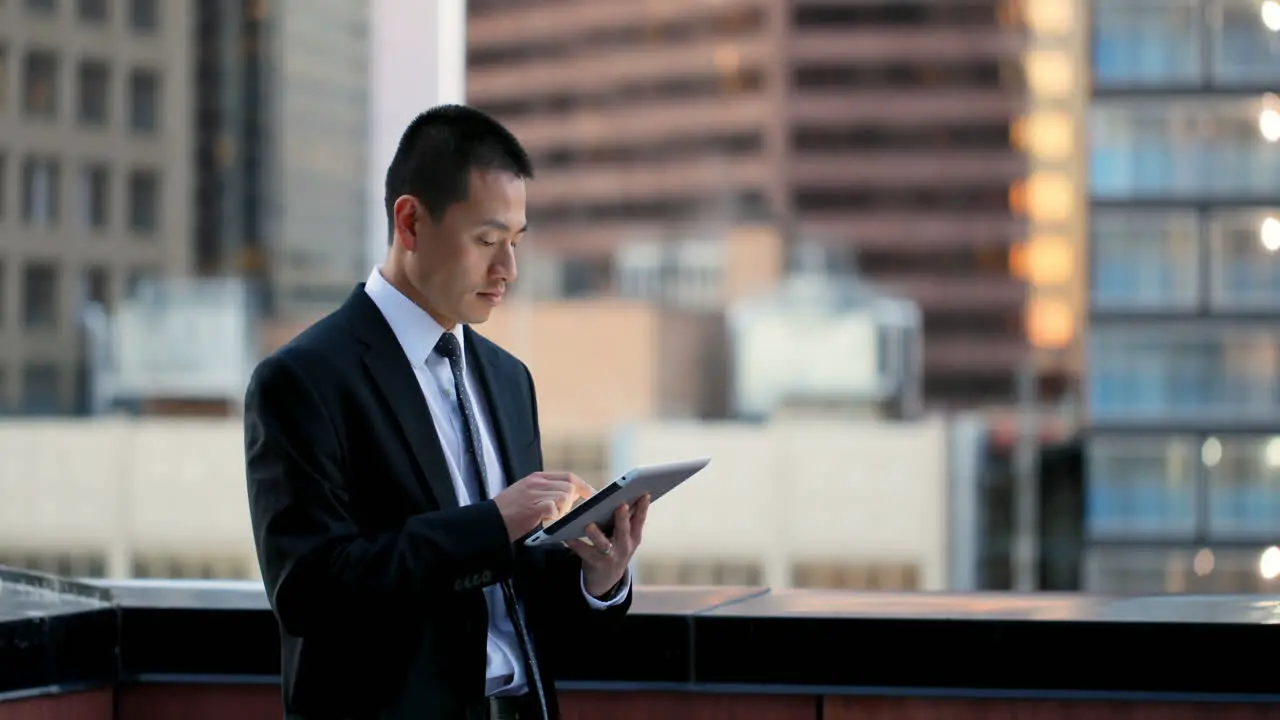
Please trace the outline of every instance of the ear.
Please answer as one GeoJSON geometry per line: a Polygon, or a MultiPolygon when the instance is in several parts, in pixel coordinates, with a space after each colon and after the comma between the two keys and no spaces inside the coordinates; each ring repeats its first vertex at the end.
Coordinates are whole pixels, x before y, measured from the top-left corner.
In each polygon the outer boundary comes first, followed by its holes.
{"type": "Polygon", "coordinates": [[[419,239],[419,221],[425,218],[425,210],[417,199],[409,195],[402,195],[395,202],[393,206],[393,216],[395,236],[408,252],[417,252],[419,239]]]}

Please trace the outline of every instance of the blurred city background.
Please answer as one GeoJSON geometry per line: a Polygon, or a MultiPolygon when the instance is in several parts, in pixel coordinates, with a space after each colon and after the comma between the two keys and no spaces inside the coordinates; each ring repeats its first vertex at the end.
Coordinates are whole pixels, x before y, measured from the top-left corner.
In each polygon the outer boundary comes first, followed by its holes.
{"type": "Polygon", "coordinates": [[[1280,566],[1280,378],[1280,96],[1280,2],[1272,0],[193,0],[0,0],[0,564],[80,577],[256,579],[244,481],[241,400],[253,364],[345,299],[386,249],[381,179],[400,133],[415,113],[440,102],[466,102],[497,116],[523,140],[537,167],[515,296],[480,331],[528,362],[538,386],[546,464],[600,485],[635,464],[711,455],[709,469],[654,508],[636,569],[642,583],[904,590],[1037,590],[1127,593],[1275,591],[1280,566]]]}

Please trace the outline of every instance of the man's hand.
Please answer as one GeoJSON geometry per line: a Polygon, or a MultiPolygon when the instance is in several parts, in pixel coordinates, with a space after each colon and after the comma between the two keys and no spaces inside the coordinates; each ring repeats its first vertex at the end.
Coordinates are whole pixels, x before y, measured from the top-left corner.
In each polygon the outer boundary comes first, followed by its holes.
{"type": "Polygon", "coordinates": [[[568,472],[538,472],[530,475],[511,485],[493,498],[502,516],[512,543],[533,530],[542,522],[552,522],[573,507],[577,500],[594,494],[594,489],[575,475],[568,472]]]}
{"type": "Polygon", "coordinates": [[[565,543],[582,559],[585,590],[596,599],[604,598],[622,579],[636,550],[640,544],[651,497],[645,495],[632,505],[622,505],[614,513],[612,537],[608,537],[593,523],[586,529],[590,544],[578,538],[565,543]]]}

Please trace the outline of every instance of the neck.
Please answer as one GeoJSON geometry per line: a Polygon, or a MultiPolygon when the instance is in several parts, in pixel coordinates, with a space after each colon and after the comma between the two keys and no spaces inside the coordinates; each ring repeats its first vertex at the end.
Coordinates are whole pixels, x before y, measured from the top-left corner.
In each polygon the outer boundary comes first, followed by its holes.
{"type": "Polygon", "coordinates": [[[387,282],[430,316],[448,333],[456,327],[456,322],[445,319],[442,315],[431,308],[422,293],[411,283],[398,262],[392,257],[388,257],[384,263],[378,267],[378,271],[387,282]]]}

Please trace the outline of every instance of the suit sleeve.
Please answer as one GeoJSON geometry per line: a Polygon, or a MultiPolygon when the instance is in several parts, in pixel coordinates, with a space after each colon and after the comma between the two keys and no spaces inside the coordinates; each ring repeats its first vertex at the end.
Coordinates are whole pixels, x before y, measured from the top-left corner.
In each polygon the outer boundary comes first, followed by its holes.
{"type": "Polygon", "coordinates": [[[251,379],[245,402],[245,448],[249,507],[262,575],[273,607],[286,633],[299,637],[331,623],[349,623],[353,617],[386,617],[388,613],[425,610],[434,598],[506,579],[512,571],[512,550],[502,518],[493,501],[413,516],[396,530],[377,533],[358,527],[351,514],[349,478],[344,470],[342,439],[327,409],[299,370],[280,354],[261,362],[251,379]]]}
{"type": "MultiPolygon", "coordinates": [[[[553,605],[566,623],[578,623],[577,627],[586,627],[584,623],[626,615],[633,597],[629,570],[618,590],[618,595],[603,602],[589,600],[583,582],[581,559],[567,547],[557,546],[544,549],[546,570],[553,579],[549,586],[554,597],[553,605]]],[[[543,469],[540,428],[536,392],[531,374],[525,366],[532,413],[532,421],[537,445],[537,468],[543,469]]]]}

